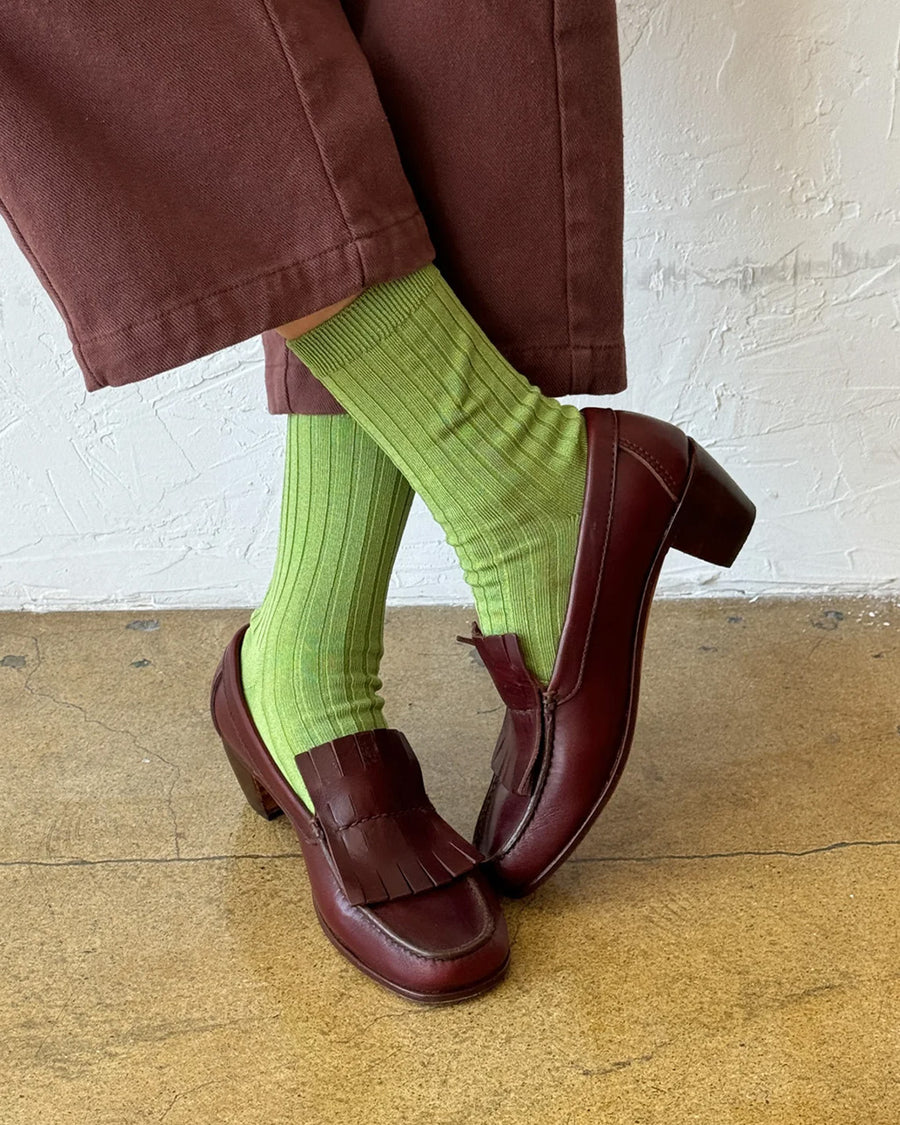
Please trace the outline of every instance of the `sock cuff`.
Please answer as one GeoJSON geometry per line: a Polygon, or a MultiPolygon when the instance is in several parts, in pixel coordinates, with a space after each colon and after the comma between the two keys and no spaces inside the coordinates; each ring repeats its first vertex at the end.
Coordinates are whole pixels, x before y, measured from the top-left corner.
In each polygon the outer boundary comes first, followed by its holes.
{"type": "Polygon", "coordinates": [[[370,287],[343,309],[308,332],[287,342],[287,347],[317,375],[326,375],[345,367],[397,330],[444,280],[437,268],[430,263],[410,274],[370,287]]]}

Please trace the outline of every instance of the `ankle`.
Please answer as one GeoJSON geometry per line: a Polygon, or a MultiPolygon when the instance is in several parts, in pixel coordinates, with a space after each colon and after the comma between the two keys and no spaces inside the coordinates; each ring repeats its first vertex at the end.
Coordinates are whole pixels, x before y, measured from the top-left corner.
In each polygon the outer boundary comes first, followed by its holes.
{"type": "Polygon", "coordinates": [[[294,339],[310,331],[336,314],[353,302],[365,290],[361,290],[337,302],[310,314],[277,327],[275,331],[288,340],[294,339]]]}

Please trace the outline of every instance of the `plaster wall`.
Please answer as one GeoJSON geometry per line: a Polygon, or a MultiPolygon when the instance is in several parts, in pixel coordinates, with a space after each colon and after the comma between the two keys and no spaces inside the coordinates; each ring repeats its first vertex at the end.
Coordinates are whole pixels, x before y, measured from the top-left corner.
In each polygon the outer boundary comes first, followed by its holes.
{"type": "MultiPolygon", "coordinates": [[[[724,0],[719,4],[623,0],[620,5],[627,155],[627,327],[631,389],[611,404],[655,414],[684,426],[716,453],[759,504],[760,521],[740,561],[728,572],[670,555],[659,586],[664,595],[900,592],[900,456],[898,332],[900,321],[900,15],[894,0],[724,0]]],[[[5,519],[0,546],[0,609],[252,606],[263,596],[275,553],[284,421],[266,414],[260,346],[256,339],[133,387],[86,395],[59,318],[4,227],[0,232],[0,491],[5,519]]],[[[393,603],[468,602],[468,591],[440,531],[417,500],[393,578],[393,603]]]]}

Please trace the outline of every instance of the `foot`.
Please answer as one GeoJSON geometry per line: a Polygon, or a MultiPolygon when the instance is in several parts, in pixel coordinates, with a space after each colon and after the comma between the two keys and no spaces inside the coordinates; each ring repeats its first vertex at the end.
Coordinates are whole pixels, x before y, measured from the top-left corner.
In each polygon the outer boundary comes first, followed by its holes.
{"type": "Polygon", "coordinates": [[[409,999],[432,1004],[446,1003],[481,994],[502,979],[508,963],[510,942],[496,897],[478,866],[482,856],[439,817],[425,794],[420,767],[406,739],[396,730],[382,730],[334,739],[296,757],[318,815],[312,814],[288,784],[259,737],[243,696],[239,665],[243,628],[228,646],[214,680],[211,704],[213,719],[239,781],[252,806],[268,818],[283,810],[297,831],[310,880],[317,915],[328,938],[351,963],[385,987],[409,999]]]}
{"type": "Polygon", "coordinates": [[[611,795],[625,765],[635,722],[644,631],[656,580],[667,550],[672,546],[720,566],[730,566],[748,535],[756,515],[752,503],[705,451],[675,427],[635,414],[590,408],[585,413],[588,437],[587,488],[571,591],[556,665],[546,687],[531,673],[517,636],[487,636],[477,629],[470,641],[478,649],[508,709],[491,764],[495,774],[479,817],[474,844],[489,857],[489,873],[505,893],[518,896],[536,889],[577,846],[611,795]]]}

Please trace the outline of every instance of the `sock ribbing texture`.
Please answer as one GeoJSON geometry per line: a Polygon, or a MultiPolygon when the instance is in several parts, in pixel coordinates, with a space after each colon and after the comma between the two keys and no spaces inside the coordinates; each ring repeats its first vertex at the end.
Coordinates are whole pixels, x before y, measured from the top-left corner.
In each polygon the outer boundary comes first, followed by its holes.
{"type": "Polygon", "coordinates": [[[264,743],[291,786],[311,809],[311,803],[293,756],[341,736],[385,727],[379,665],[382,654],[385,604],[390,575],[413,495],[411,487],[378,446],[348,415],[289,415],[278,550],[273,577],[262,604],[253,613],[241,650],[242,683],[248,707],[264,743]]]}
{"type": "Polygon", "coordinates": [[[410,275],[369,288],[335,316],[288,344],[382,448],[421,496],[453,545],[475,599],[480,627],[484,633],[518,633],[529,667],[545,684],[551,674],[569,596],[586,476],[586,436],[581,412],[543,395],[505,360],[473,320],[432,263],[410,275]]]}

